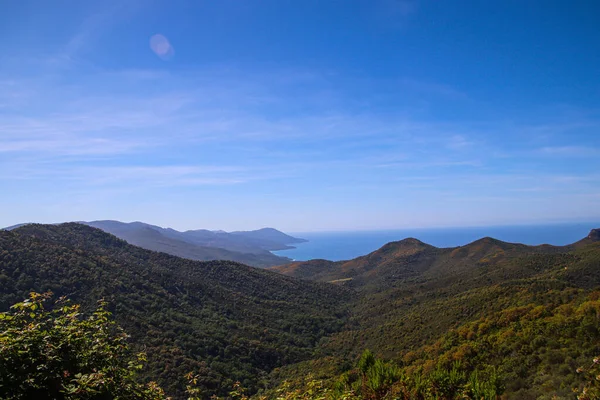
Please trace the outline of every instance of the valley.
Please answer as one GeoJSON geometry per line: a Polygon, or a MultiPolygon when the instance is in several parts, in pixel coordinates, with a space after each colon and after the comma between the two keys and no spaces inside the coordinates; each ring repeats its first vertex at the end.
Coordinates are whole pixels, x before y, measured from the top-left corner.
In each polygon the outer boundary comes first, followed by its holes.
{"type": "Polygon", "coordinates": [[[101,298],[105,298],[117,322],[131,335],[131,345],[148,353],[148,364],[141,378],[154,379],[172,396],[183,396],[184,374],[196,370],[204,393],[226,394],[236,380],[251,393],[271,394],[284,381],[302,391],[309,376],[334,384],[367,349],[383,359],[394,363],[406,374],[429,376],[439,370],[451,370],[455,364],[466,374],[478,371],[482,377],[499,376],[506,398],[536,399],[548,392],[566,397],[582,383],[575,370],[600,352],[600,233],[594,229],[586,238],[567,246],[526,246],[485,238],[457,248],[436,248],[412,238],[390,243],[372,253],[343,263],[320,260],[288,263],[265,271],[229,261],[193,261],[135,247],[114,236],[82,224],[69,223],[58,225],[27,225],[0,233],[0,307],[4,311],[33,291],[67,297],[89,309],[101,298]]]}

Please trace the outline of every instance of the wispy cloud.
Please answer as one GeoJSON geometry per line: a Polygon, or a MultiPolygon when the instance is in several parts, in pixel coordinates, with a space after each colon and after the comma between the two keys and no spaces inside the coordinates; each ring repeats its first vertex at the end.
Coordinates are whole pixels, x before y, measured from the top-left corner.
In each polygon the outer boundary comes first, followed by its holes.
{"type": "Polygon", "coordinates": [[[544,147],[536,151],[540,154],[551,156],[562,157],[587,157],[600,156],[600,148],[593,147],[575,146],[550,146],[548,147],[544,147]]]}
{"type": "MultiPolygon", "coordinates": [[[[97,73],[84,85],[70,86],[33,80],[11,81],[7,87],[33,93],[41,109],[34,112],[22,108],[5,112],[0,123],[0,152],[22,155],[44,154],[48,157],[99,155],[119,157],[128,154],[143,154],[149,159],[162,158],[161,148],[181,149],[180,156],[188,158],[193,149],[202,153],[211,148],[208,158],[214,160],[214,149],[223,148],[225,157],[240,157],[240,152],[244,153],[246,163],[265,166],[286,162],[290,165],[308,157],[317,165],[327,160],[350,160],[361,166],[421,168],[450,167],[480,168],[489,164],[499,152],[512,157],[515,162],[526,157],[529,151],[528,147],[503,146],[506,136],[517,136],[519,129],[514,127],[498,132],[465,122],[449,122],[430,121],[404,114],[391,114],[368,111],[359,112],[326,95],[337,107],[333,110],[325,104],[306,113],[295,105],[312,104],[314,93],[305,91],[306,81],[319,80],[318,74],[275,73],[272,80],[268,74],[254,75],[239,72],[201,71],[183,76],[174,76],[159,70],[126,70],[97,73]]],[[[598,150],[573,146],[548,146],[538,150],[540,155],[593,155],[598,150]]],[[[343,99],[348,93],[342,92],[336,96],[343,99]]]]}
{"type": "MultiPolygon", "coordinates": [[[[447,121],[430,114],[395,105],[394,112],[358,107],[354,99],[361,96],[368,103],[387,89],[388,81],[368,83],[367,87],[336,89],[336,85],[328,85],[329,75],[318,71],[281,70],[271,73],[207,68],[175,73],[150,69],[99,70],[82,73],[69,85],[51,76],[15,76],[1,84],[0,103],[9,103],[9,108],[0,108],[0,182],[13,188],[26,187],[30,191],[56,195],[57,191],[73,195],[68,204],[117,198],[126,203],[131,195],[152,204],[153,195],[168,205],[171,195],[185,197],[188,192],[211,192],[219,201],[234,204],[250,197],[258,207],[267,197],[300,206],[302,199],[325,202],[344,196],[356,210],[362,201],[439,201],[453,204],[487,202],[513,206],[518,201],[543,203],[545,197],[559,196],[559,189],[581,196],[581,205],[592,201],[600,183],[587,169],[572,165],[551,169],[553,159],[559,155],[593,155],[569,138],[572,130],[563,130],[564,121],[534,124],[529,121],[509,124],[487,120],[484,124],[457,117],[447,121]],[[524,140],[523,131],[544,125],[538,131],[548,135],[542,139],[524,140]],[[548,174],[538,173],[547,166],[548,174]]],[[[444,87],[411,87],[411,91],[452,99],[461,94],[444,87]]]]}
{"type": "Polygon", "coordinates": [[[6,180],[40,179],[58,182],[67,182],[82,187],[89,187],[104,190],[108,188],[124,187],[132,189],[164,187],[219,185],[229,185],[265,179],[269,174],[262,170],[251,171],[244,167],[216,165],[163,165],[159,166],[137,165],[117,166],[95,165],[59,165],[54,165],[48,169],[38,168],[45,163],[41,162],[29,162],[11,166],[8,175],[0,174],[0,178],[6,180]]]}
{"type": "Polygon", "coordinates": [[[404,78],[400,80],[402,85],[410,89],[425,93],[441,96],[456,100],[466,100],[470,97],[464,92],[459,90],[451,85],[425,81],[412,78],[404,78]]]}
{"type": "Polygon", "coordinates": [[[127,142],[120,140],[111,140],[100,138],[79,139],[75,140],[66,137],[64,138],[55,138],[47,140],[22,140],[4,141],[0,142],[0,153],[16,152],[19,153],[50,153],[55,156],[84,155],[115,155],[121,153],[127,153],[144,145],[144,142],[127,142]]]}
{"type": "Polygon", "coordinates": [[[458,150],[466,148],[474,144],[473,143],[473,142],[463,135],[454,135],[449,138],[448,144],[447,142],[447,147],[451,149],[458,150]]]}
{"type": "Polygon", "coordinates": [[[400,162],[380,164],[375,165],[375,167],[380,168],[397,168],[418,169],[422,169],[439,168],[444,169],[454,167],[481,167],[482,165],[481,161],[475,160],[430,160],[432,161],[417,162],[413,161],[407,162],[400,162]]]}
{"type": "Polygon", "coordinates": [[[137,7],[137,1],[125,2],[115,2],[111,0],[102,3],[103,7],[98,11],[85,18],[79,27],[77,32],[73,34],[64,47],[55,57],[56,63],[67,63],[75,60],[83,51],[92,49],[94,44],[98,37],[110,29],[110,27],[120,21],[134,9],[137,7]]]}
{"type": "Polygon", "coordinates": [[[73,177],[85,181],[86,185],[108,185],[112,186],[116,184],[133,185],[140,187],[198,186],[207,185],[227,185],[247,182],[258,176],[249,177],[245,168],[235,166],[211,165],[198,166],[186,165],[167,165],[163,166],[126,166],[104,167],[87,167],[76,173],[73,177]]]}

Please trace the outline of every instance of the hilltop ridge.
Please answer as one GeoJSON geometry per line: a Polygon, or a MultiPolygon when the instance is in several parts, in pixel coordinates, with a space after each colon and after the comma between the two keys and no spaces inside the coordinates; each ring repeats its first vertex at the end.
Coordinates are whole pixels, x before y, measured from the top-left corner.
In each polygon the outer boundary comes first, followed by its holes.
{"type": "Polygon", "coordinates": [[[314,348],[322,337],[343,327],[348,292],[335,286],[299,280],[230,261],[194,261],[140,248],[99,229],[75,222],[56,225],[28,224],[9,231],[0,231],[0,312],[28,296],[29,292],[53,292],[55,297],[66,296],[91,310],[102,297],[109,303],[117,321],[126,329],[138,351],[145,349],[149,359],[149,369],[145,371],[146,376],[159,381],[164,388],[181,397],[184,375],[191,371],[201,373],[200,386],[210,393],[226,393],[237,379],[250,389],[256,390],[262,377],[276,367],[310,358],[314,348]]]}
{"type": "Polygon", "coordinates": [[[425,243],[415,238],[408,238],[388,243],[368,254],[351,260],[333,262],[326,260],[298,261],[268,268],[271,270],[291,276],[318,281],[340,281],[352,287],[359,287],[363,281],[372,284],[373,279],[384,280],[388,275],[405,277],[423,274],[453,274],[482,265],[493,265],[526,254],[552,254],[569,251],[587,244],[600,241],[600,229],[593,229],[585,238],[572,244],[564,246],[542,245],[533,246],[507,242],[490,237],[484,237],[461,246],[441,248],[425,243]]]}
{"type": "Polygon", "coordinates": [[[596,242],[600,241],[600,229],[592,229],[586,238],[582,239],[582,241],[596,242]]]}
{"type": "MultiPolygon", "coordinates": [[[[220,260],[234,261],[261,268],[280,264],[290,261],[288,257],[277,256],[269,251],[291,248],[290,244],[303,242],[304,239],[295,238],[272,228],[265,228],[255,231],[228,233],[224,231],[211,231],[203,229],[185,231],[181,232],[171,228],[164,228],[159,226],[137,221],[127,223],[113,220],[100,220],[96,221],[76,221],[79,223],[97,228],[114,235],[134,245],[150,250],[163,252],[188,259],[201,261],[220,260]]],[[[19,224],[4,229],[10,230],[29,225],[30,224],[19,224]]]]}
{"type": "MultiPolygon", "coordinates": [[[[273,228],[263,228],[252,231],[243,231],[227,232],[220,230],[214,231],[203,229],[180,231],[170,228],[166,228],[138,221],[130,222],[124,222],[113,220],[98,220],[96,221],[78,221],[74,222],[98,228],[114,235],[134,245],[150,250],[163,252],[180,257],[199,261],[222,260],[234,261],[261,268],[282,264],[292,260],[286,257],[275,255],[270,251],[289,249],[293,248],[292,244],[307,242],[306,240],[288,235],[273,228]]],[[[4,230],[11,230],[36,223],[23,223],[4,228],[4,230]]]]}
{"type": "MultiPolygon", "coordinates": [[[[508,398],[535,399],[548,392],[567,397],[579,378],[573,371],[600,351],[597,319],[600,314],[600,242],[595,229],[585,238],[569,246],[526,246],[485,237],[459,247],[437,248],[413,238],[390,242],[370,254],[339,262],[324,260],[290,263],[273,269],[279,274],[228,261],[197,262],[136,247],[113,235],[82,224],[71,223],[56,225],[29,224],[9,231],[0,231],[0,309],[5,309],[33,292],[53,291],[57,296],[66,295],[90,310],[100,297],[108,301],[116,318],[129,334],[136,349],[145,348],[149,356],[149,368],[143,376],[158,380],[171,393],[182,398],[183,374],[198,370],[203,393],[226,393],[236,379],[253,393],[275,387],[284,379],[302,386],[309,372],[330,380],[346,372],[344,365],[354,362],[364,349],[371,349],[378,356],[394,362],[408,375],[416,373],[435,383],[435,371],[452,369],[458,360],[464,373],[499,371],[508,398]]],[[[134,224],[154,235],[157,231],[143,224],[134,224]]]]}

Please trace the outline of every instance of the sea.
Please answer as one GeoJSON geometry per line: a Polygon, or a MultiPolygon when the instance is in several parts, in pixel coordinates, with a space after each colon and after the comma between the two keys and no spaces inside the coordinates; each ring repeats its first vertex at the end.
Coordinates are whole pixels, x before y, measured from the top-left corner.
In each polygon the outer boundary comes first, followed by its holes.
{"type": "Polygon", "coordinates": [[[587,236],[591,229],[600,228],[600,222],[591,223],[566,223],[547,225],[533,225],[445,228],[429,228],[371,231],[321,232],[302,232],[290,233],[292,236],[309,240],[305,243],[294,244],[295,248],[273,252],[274,254],[287,257],[297,261],[303,261],[313,259],[325,259],[335,261],[352,259],[376,250],[388,242],[396,241],[411,237],[437,247],[455,247],[467,244],[484,237],[491,237],[507,242],[531,245],[547,244],[556,245],[565,245],[573,243],[587,236]]]}

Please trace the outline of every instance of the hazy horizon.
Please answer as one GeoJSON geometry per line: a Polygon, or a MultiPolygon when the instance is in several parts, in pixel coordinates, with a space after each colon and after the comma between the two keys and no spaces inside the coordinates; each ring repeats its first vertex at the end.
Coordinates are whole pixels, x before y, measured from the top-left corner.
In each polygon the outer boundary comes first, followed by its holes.
{"type": "Polygon", "coordinates": [[[162,225],[148,221],[124,221],[109,219],[102,219],[98,220],[57,221],[50,222],[28,221],[10,225],[1,225],[0,229],[9,228],[17,225],[34,223],[47,224],[57,224],[75,222],[114,221],[125,223],[132,223],[139,222],[160,227],[173,229],[182,232],[190,230],[196,230],[203,229],[216,232],[219,231],[229,232],[258,230],[264,228],[273,228],[290,235],[295,236],[305,234],[318,234],[373,233],[403,231],[432,231],[439,230],[441,231],[459,229],[509,228],[522,227],[549,227],[556,228],[562,226],[573,226],[575,225],[588,226],[592,229],[600,229],[600,219],[561,221],[548,221],[540,223],[522,223],[508,224],[484,225],[423,226],[419,227],[409,226],[400,226],[388,228],[355,229],[337,230],[310,230],[300,231],[283,229],[276,226],[259,226],[241,229],[241,228],[224,229],[216,227],[206,227],[202,226],[190,227],[185,226],[181,227],[170,225],[162,225]]]}
{"type": "Polygon", "coordinates": [[[600,220],[600,75],[596,72],[600,61],[600,3],[559,1],[499,2],[412,0],[377,0],[280,2],[275,0],[248,2],[121,1],[89,2],[8,1],[0,17],[3,41],[0,68],[0,183],[2,187],[0,227],[29,221],[47,223],[74,220],[136,220],[177,229],[248,230],[269,226],[288,232],[343,231],[532,224],[600,220]]]}

